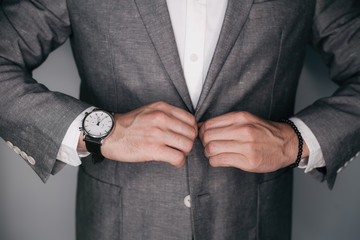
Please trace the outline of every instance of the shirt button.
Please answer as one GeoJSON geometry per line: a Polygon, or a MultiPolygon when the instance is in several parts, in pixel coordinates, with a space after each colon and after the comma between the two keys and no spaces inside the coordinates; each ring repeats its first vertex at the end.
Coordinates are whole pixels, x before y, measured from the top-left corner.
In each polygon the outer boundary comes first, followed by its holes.
{"type": "Polygon", "coordinates": [[[198,60],[198,56],[195,54],[191,54],[190,59],[192,62],[196,62],[198,60]]]}
{"type": "Polygon", "coordinates": [[[34,158],[30,156],[27,157],[28,162],[32,165],[35,165],[36,162],[34,158]]]}
{"type": "Polygon", "coordinates": [[[191,206],[191,199],[190,195],[187,195],[184,199],[184,203],[186,207],[190,208],[191,206]]]}

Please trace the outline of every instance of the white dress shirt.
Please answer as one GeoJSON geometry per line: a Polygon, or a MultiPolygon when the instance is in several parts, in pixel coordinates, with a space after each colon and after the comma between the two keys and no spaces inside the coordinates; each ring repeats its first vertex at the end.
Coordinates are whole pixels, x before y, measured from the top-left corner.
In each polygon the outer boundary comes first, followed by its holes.
{"type": "MultiPolygon", "coordinates": [[[[179,54],[188,90],[194,107],[197,105],[204,81],[210,65],[220,33],[227,6],[227,0],[167,0],[168,8],[179,54]]],[[[77,152],[77,145],[80,134],[79,128],[86,113],[92,110],[90,107],[76,118],[69,128],[63,141],[58,154],[57,159],[74,166],[81,165],[80,157],[90,154],[86,152],[77,152]]],[[[299,118],[290,119],[295,123],[308,147],[310,152],[310,157],[302,160],[299,167],[306,168],[304,172],[308,172],[315,168],[325,166],[325,162],[318,141],[310,129],[299,118]]]]}

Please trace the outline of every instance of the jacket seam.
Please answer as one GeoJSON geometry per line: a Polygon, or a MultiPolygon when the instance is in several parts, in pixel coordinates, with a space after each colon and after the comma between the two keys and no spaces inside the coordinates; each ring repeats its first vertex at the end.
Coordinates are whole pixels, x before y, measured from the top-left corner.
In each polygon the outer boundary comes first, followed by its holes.
{"type": "Polygon", "coordinates": [[[273,107],[273,103],[275,87],[277,78],[280,61],[282,52],[283,38],[283,31],[281,31],[280,41],[279,46],[279,52],[277,58],[276,66],[273,80],[272,89],[271,93],[269,110],[268,119],[271,119],[272,112],[273,107]]]}

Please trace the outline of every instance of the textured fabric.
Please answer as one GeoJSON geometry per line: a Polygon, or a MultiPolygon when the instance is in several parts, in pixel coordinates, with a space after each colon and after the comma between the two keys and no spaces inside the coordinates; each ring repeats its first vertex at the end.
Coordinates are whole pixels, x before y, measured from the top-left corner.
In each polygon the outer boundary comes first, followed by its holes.
{"type": "Polygon", "coordinates": [[[51,51],[63,43],[71,33],[70,22],[65,1],[46,1],[47,5],[40,1],[33,1],[8,0],[0,2],[1,6],[0,17],[0,104],[0,136],[5,140],[10,142],[35,160],[36,164],[29,164],[44,182],[49,178],[50,174],[58,172],[65,164],[56,160],[57,153],[63,138],[70,124],[82,110],[89,106],[86,103],[57,92],[51,92],[43,85],[38,83],[32,78],[31,71],[42,63],[51,51]]]}
{"type": "MultiPolygon", "coordinates": [[[[28,1],[2,0],[0,16],[0,96],[1,104],[0,135],[33,157],[37,161],[32,167],[44,181],[62,167],[56,160],[56,154],[68,127],[78,114],[91,105],[122,113],[156,101],[164,101],[193,113],[199,122],[232,111],[248,111],[263,118],[277,120],[292,116],[297,83],[303,62],[306,46],[309,42],[321,51],[331,70],[332,78],[341,86],[333,96],[321,100],[296,115],[313,131],[324,153],[326,169],[314,170],[317,177],[325,179],[332,188],[338,171],[359,149],[360,83],[359,4],[358,0],[229,0],[219,40],[196,109],[192,104],[186,85],[165,0],[46,0],[28,1]],[[31,78],[31,70],[41,64],[49,53],[63,42],[70,37],[76,61],[82,81],[80,101],[61,94],[51,92],[31,78]]],[[[290,239],[292,182],[292,171],[286,168],[267,174],[248,173],[234,168],[212,168],[203,154],[203,147],[198,138],[184,168],[177,169],[163,162],[151,162],[131,164],[106,160],[94,166],[89,158],[85,159],[79,174],[77,213],[77,239],[177,239],[213,240],[226,239],[290,239]],[[191,194],[191,208],[185,207],[184,198],[191,194]]]]}
{"type": "MultiPolygon", "coordinates": [[[[220,1],[210,0],[199,1],[195,0],[180,1],[174,0],[166,0],[180,58],[184,71],[185,78],[188,90],[192,100],[193,106],[196,106],[206,74],[216,47],[225,13],[227,4],[227,0],[220,1]]],[[[79,115],[72,123],[67,131],[57,155],[57,159],[73,166],[79,166],[81,162],[78,156],[77,144],[80,133],[78,130],[81,126],[81,120],[85,116],[85,111],[90,112],[89,108],[79,115]]],[[[300,163],[300,167],[305,169],[306,173],[316,168],[324,167],[325,163],[320,146],[316,138],[308,127],[299,118],[291,118],[300,131],[309,149],[309,157],[304,159],[300,163]]],[[[81,153],[82,157],[86,157],[89,153],[85,154],[81,153]]]]}

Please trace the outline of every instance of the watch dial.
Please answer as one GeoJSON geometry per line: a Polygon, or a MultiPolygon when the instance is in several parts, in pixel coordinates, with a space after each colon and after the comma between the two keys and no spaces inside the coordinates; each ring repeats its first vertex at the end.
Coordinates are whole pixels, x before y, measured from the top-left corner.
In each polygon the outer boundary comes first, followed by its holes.
{"type": "Polygon", "coordinates": [[[84,129],[87,133],[89,136],[98,138],[107,136],[113,128],[114,122],[112,115],[104,111],[100,110],[95,110],[88,114],[85,118],[83,124],[84,129]]]}

